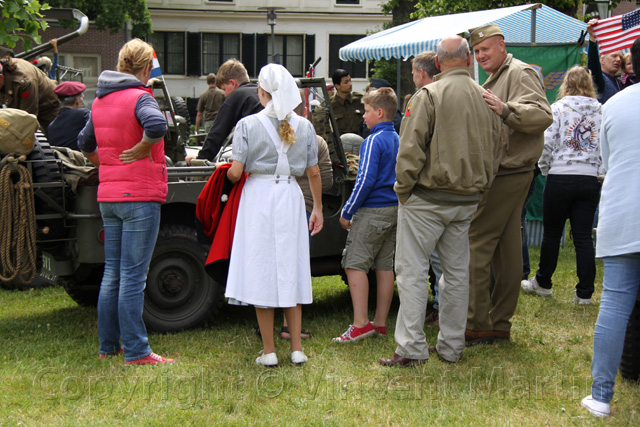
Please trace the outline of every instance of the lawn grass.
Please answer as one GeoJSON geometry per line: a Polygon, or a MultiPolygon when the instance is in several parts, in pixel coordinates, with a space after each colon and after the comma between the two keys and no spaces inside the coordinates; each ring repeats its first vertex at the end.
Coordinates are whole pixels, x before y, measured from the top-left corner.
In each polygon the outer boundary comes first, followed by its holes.
{"type": "MultiPolygon", "coordinates": [[[[303,343],[310,360],[304,367],[293,367],[288,359],[288,343],[277,340],[280,369],[263,369],[254,363],[262,344],[254,332],[256,324],[253,309],[226,306],[210,327],[173,334],[150,334],[151,347],[160,354],[178,359],[176,365],[157,367],[125,367],[122,357],[105,360],[97,359],[96,309],[78,307],[59,286],[25,292],[0,290],[0,424],[4,426],[88,426],[325,425],[552,426],[595,425],[640,426],[640,385],[617,379],[612,417],[605,421],[595,419],[579,406],[581,398],[590,393],[591,344],[601,290],[602,265],[599,261],[594,306],[577,306],[571,303],[576,278],[573,248],[570,242],[561,252],[552,298],[521,295],[513,325],[511,342],[467,348],[462,359],[455,365],[442,362],[436,357],[416,368],[386,368],[376,364],[380,356],[390,357],[395,348],[393,337],[398,301],[394,298],[388,338],[373,338],[351,345],[332,344],[329,339],[342,333],[352,318],[349,292],[338,276],[314,279],[314,304],[303,311],[303,324],[316,335],[303,343]]],[[[435,344],[438,330],[426,329],[429,344],[435,344]]],[[[537,266],[538,250],[531,248],[532,271],[537,266]]]]}

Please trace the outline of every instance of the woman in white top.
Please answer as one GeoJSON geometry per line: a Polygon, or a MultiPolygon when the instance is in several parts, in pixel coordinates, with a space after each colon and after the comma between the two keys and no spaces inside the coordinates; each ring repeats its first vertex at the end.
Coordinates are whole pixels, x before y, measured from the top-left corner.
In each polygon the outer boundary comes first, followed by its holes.
{"type": "Polygon", "coordinates": [[[552,276],[556,269],[560,243],[567,217],[570,221],[575,249],[578,281],[573,302],[579,304],[591,304],[596,270],[592,231],[593,218],[599,201],[600,185],[597,178],[601,162],[599,136],[602,118],[601,104],[597,100],[590,73],[585,67],[575,66],[567,71],[559,92],[559,98],[552,106],[554,122],[545,132],[545,142],[543,152],[538,164],[543,175],[547,178],[543,195],[543,236],[538,270],[533,278],[522,282],[523,291],[549,297],[552,293],[552,276]]]}
{"type": "Polygon", "coordinates": [[[278,364],[273,338],[274,307],[284,308],[291,335],[291,361],[297,365],[308,361],[301,348],[301,304],[311,304],[312,298],[307,220],[303,195],[294,177],[306,173],[309,177],[313,200],[313,209],[308,225],[312,235],[318,234],[323,225],[320,173],[317,164],[317,144],[315,130],[309,121],[296,115],[293,110],[300,102],[300,95],[294,79],[285,68],[277,64],[270,64],[262,68],[259,77],[259,97],[265,109],[238,122],[233,139],[232,165],[227,176],[233,182],[237,182],[244,170],[249,174],[241,195],[230,262],[228,281],[225,295],[231,304],[246,304],[255,306],[263,343],[262,355],[255,360],[257,364],[272,367],[278,364]]]}

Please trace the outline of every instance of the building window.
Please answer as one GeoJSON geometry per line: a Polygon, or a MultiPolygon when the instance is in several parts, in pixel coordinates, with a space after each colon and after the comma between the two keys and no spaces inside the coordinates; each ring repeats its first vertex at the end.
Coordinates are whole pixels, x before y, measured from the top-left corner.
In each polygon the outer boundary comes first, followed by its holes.
{"type": "Polygon", "coordinates": [[[359,5],[361,1],[357,0],[336,0],[336,4],[339,5],[359,5]]]}
{"type": "Polygon", "coordinates": [[[344,69],[349,73],[352,78],[367,78],[367,73],[368,65],[366,61],[362,61],[346,62],[339,59],[339,49],[351,43],[364,37],[365,36],[353,35],[330,35],[329,40],[329,76],[331,76],[336,69],[344,69]]]}
{"type": "Polygon", "coordinates": [[[233,58],[240,58],[240,36],[237,34],[224,34],[202,33],[202,55],[203,59],[202,66],[202,74],[206,75],[210,73],[217,73],[218,68],[226,61],[233,58]]]}
{"type": "Polygon", "coordinates": [[[185,32],[161,32],[157,31],[149,36],[149,41],[154,48],[163,74],[170,74],[185,75],[185,32]]]}
{"type": "MultiPolygon", "coordinates": [[[[295,77],[302,77],[304,74],[304,41],[302,35],[275,35],[276,54],[278,55],[277,61],[288,69],[291,74],[295,77]]],[[[269,62],[273,62],[273,53],[271,36],[268,36],[268,58],[269,62]]]]}

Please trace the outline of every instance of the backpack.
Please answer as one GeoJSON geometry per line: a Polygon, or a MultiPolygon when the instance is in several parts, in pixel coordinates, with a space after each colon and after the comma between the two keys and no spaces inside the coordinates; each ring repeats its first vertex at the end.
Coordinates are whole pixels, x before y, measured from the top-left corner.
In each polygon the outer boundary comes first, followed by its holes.
{"type": "Polygon", "coordinates": [[[36,116],[25,111],[11,108],[0,109],[0,155],[4,156],[9,154],[26,155],[32,151],[36,140],[35,133],[39,126],[36,116]]]}

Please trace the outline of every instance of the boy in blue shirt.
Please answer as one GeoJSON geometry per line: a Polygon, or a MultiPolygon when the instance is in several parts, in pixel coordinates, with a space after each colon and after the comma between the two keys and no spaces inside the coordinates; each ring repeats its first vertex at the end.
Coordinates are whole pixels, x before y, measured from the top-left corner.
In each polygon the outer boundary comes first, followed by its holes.
{"type": "Polygon", "coordinates": [[[381,88],[369,92],[362,99],[365,108],[364,119],[367,126],[371,131],[371,135],[364,140],[361,146],[359,168],[354,188],[350,197],[344,206],[340,222],[343,228],[350,230],[347,239],[342,261],[348,280],[354,312],[353,324],[339,337],[333,338],[333,342],[342,343],[354,342],[375,334],[386,336],[387,330],[386,323],[394,290],[394,279],[393,264],[395,248],[398,200],[393,188],[396,178],[395,169],[399,140],[392,121],[397,109],[397,98],[392,88],[381,88]],[[368,296],[369,286],[367,274],[371,268],[375,269],[377,282],[377,305],[374,321],[369,321],[368,312],[368,296]]]}

